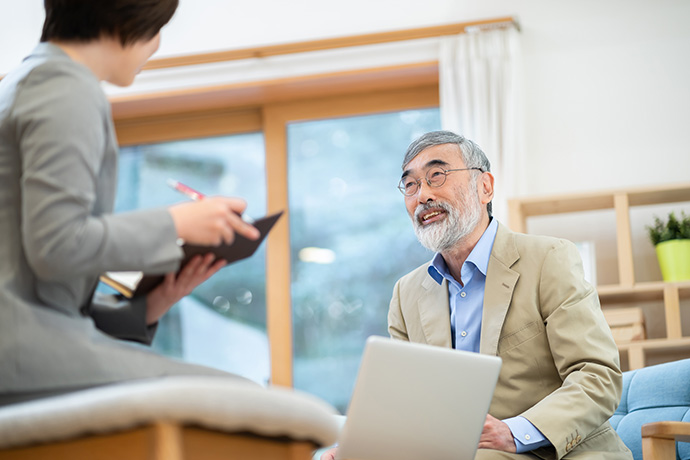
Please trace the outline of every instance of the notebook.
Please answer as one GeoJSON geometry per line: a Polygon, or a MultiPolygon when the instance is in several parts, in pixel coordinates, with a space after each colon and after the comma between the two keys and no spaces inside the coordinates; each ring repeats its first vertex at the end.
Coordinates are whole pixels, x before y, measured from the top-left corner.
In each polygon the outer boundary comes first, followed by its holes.
{"type": "Polygon", "coordinates": [[[339,437],[337,460],[416,460],[433,459],[473,460],[501,367],[501,361],[498,357],[372,336],[367,341],[343,429],[339,437]]]}
{"type": "MultiPolygon", "coordinates": [[[[256,220],[252,223],[260,232],[259,239],[251,240],[239,234],[235,235],[234,241],[230,244],[223,244],[216,246],[204,246],[188,244],[183,245],[184,257],[180,264],[181,268],[185,265],[196,255],[204,255],[210,252],[214,253],[217,259],[225,259],[229,264],[250,257],[258,248],[283,212],[279,212],[256,220]]],[[[130,298],[136,295],[145,295],[163,281],[164,275],[154,275],[128,271],[130,272],[107,272],[100,276],[100,280],[126,297],[130,298]]]]}

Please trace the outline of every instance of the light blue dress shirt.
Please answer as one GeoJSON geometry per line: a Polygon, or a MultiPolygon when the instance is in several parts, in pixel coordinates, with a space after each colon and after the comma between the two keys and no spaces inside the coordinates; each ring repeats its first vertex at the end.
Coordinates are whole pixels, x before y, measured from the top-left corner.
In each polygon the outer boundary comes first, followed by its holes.
{"type": "MultiPolygon", "coordinates": [[[[428,269],[429,275],[440,285],[445,278],[448,282],[451,332],[453,348],[473,352],[479,352],[481,333],[481,326],[486,276],[489,261],[498,227],[497,219],[492,219],[486,230],[461,267],[461,280],[456,280],[450,273],[445,261],[439,252],[435,255],[428,269]]],[[[508,425],[513,435],[518,453],[527,452],[551,444],[536,427],[523,417],[517,416],[503,421],[508,425]]]]}

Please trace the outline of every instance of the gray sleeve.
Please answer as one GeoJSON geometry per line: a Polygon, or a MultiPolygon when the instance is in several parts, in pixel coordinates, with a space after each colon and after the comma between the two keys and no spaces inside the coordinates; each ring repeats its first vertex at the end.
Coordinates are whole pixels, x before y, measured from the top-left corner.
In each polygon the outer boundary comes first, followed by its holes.
{"type": "Polygon", "coordinates": [[[60,281],[93,276],[108,270],[142,270],[154,273],[162,273],[176,270],[183,251],[176,244],[175,227],[166,208],[110,215],[112,207],[118,150],[112,143],[112,127],[108,103],[95,79],[90,79],[74,70],[57,68],[41,73],[36,69],[25,81],[15,106],[22,158],[22,238],[28,261],[34,272],[44,280],[60,281]]]}

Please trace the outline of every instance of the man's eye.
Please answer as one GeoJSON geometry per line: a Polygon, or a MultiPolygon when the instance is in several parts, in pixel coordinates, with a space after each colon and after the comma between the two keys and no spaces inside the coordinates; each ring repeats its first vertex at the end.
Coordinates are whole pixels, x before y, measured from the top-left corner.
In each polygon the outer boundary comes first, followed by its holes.
{"type": "Polygon", "coordinates": [[[405,189],[409,190],[410,189],[416,186],[416,181],[412,180],[408,180],[410,181],[406,181],[404,184],[405,189]]]}

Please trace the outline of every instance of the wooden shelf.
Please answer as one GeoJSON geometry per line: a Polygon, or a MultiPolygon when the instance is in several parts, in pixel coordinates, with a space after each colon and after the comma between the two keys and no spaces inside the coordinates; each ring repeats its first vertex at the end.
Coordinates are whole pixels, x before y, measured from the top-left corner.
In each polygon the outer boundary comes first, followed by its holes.
{"type": "Polygon", "coordinates": [[[690,281],[671,283],[661,282],[635,282],[634,262],[630,219],[630,207],[681,202],[690,202],[690,183],[625,190],[616,190],[587,193],[525,198],[509,200],[509,225],[513,231],[526,232],[526,221],[528,217],[543,215],[612,209],[616,216],[616,232],[619,284],[597,286],[602,307],[612,304],[658,301],[663,304],[665,321],[665,337],[660,339],[651,339],[619,344],[619,351],[628,355],[629,368],[634,369],[645,366],[647,352],[682,352],[690,356],[690,337],[683,336],[681,324],[680,300],[690,297],[690,281]]]}
{"type": "Polygon", "coordinates": [[[682,338],[672,339],[667,338],[653,339],[649,339],[624,343],[619,343],[618,346],[619,350],[623,351],[627,351],[633,348],[640,348],[644,350],[655,350],[678,351],[690,351],[690,337],[686,337],[682,338]]]}
{"type": "Polygon", "coordinates": [[[598,292],[602,305],[613,303],[644,302],[645,301],[659,301],[664,300],[664,292],[667,287],[672,286],[677,286],[681,298],[690,298],[690,281],[672,283],[668,283],[661,281],[654,282],[643,282],[637,283],[631,287],[616,285],[602,285],[597,287],[598,292]]]}
{"type": "Polygon", "coordinates": [[[609,209],[614,209],[616,196],[627,195],[629,206],[636,206],[667,203],[690,201],[690,184],[674,184],[659,187],[628,190],[614,190],[577,194],[552,195],[547,198],[543,197],[531,197],[514,200],[509,200],[520,209],[516,215],[511,208],[511,227],[514,220],[518,218],[522,219],[532,216],[609,209]]]}
{"type": "Polygon", "coordinates": [[[628,354],[628,364],[630,369],[637,369],[645,367],[648,352],[659,353],[673,353],[682,352],[686,354],[690,354],[690,337],[683,337],[681,338],[672,338],[650,339],[618,344],[619,352],[628,354]]]}

